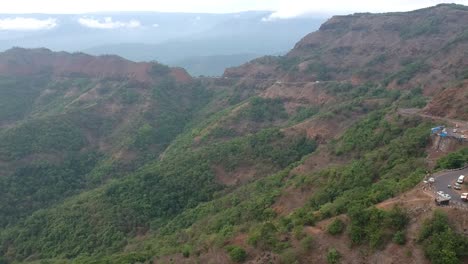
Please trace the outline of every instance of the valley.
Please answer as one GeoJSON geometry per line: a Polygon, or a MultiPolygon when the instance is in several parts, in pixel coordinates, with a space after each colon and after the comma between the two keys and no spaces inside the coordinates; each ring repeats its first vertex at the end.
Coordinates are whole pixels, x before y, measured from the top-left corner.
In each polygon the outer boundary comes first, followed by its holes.
{"type": "Polygon", "coordinates": [[[285,55],[260,57],[242,65],[226,69],[221,77],[194,77],[181,68],[168,66],[155,62],[135,62],[113,55],[94,56],[81,53],[56,52],[46,49],[12,48],[0,54],[0,263],[252,263],[463,263],[468,261],[467,212],[462,206],[436,206],[433,193],[423,183],[429,172],[443,175],[468,163],[467,141],[442,139],[430,129],[442,125],[461,134],[467,130],[468,66],[468,7],[454,4],[442,4],[416,11],[378,14],[362,13],[331,18],[316,31],[305,36],[285,55]]]}

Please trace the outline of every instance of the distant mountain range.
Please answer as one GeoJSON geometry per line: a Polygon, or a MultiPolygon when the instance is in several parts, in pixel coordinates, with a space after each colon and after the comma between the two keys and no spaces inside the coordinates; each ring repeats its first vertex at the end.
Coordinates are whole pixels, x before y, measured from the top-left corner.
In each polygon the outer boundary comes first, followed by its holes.
{"type": "Polygon", "coordinates": [[[226,67],[237,66],[255,57],[282,53],[288,50],[306,34],[317,29],[327,18],[323,15],[304,16],[295,18],[270,20],[270,11],[253,11],[231,14],[165,13],[146,12],[118,13],[100,13],[73,15],[25,14],[21,15],[0,15],[0,50],[5,50],[15,46],[30,48],[44,47],[57,51],[82,51],[96,55],[109,54],[116,54],[135,61],[143,61],[156,60],[170,65],[185,67],[192,75],[221,75],[226,67]]]}

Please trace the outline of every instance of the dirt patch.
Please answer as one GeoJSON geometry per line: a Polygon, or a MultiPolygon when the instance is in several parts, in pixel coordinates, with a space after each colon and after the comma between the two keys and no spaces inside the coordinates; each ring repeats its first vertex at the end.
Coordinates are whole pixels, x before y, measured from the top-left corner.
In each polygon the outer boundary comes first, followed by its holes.
{"type": "Polygon", "coordinates": [[[192,82],[192,77],[182,68],[171,68],[171,70],[170,75],[179,83],[189,83],[191,80],[192,82]]]}
{"type": "Polygon", "coordinates": [[[272,207],[275,212],[279,215],[288,215],[296,209],[303,207],[307,203],[308,199],[313,193],[313,188],[301,188],[289,187],[282,191],[281,196],[277,199],[272,207]]]}
{"type": "Polygon", "coordinates": [[[269,98],[282,98],[289,101],[300,102],[304,104],[311,105],[320,105],[327,104],[334,101],[334,98],[327,93],[324,89],[319,87],[315,83],[311,82],[312,83],[298,84],[287,84],[289,83],[281,84],[277,83],[268,88],[266,91],[261,94],[262,97],[269,98]]]}
{"type": "Polygon", "coordinates": [[[113,155],[113,159],[119,160],[120,161],[124,164],[131,164],[131,162],[138,158],[138,154],[137,152],[126,149],[121,149],[123,150],[120,150],[116,153],[113,155]]]}
{"type": "Polygon", "coordinates": [[[300,165],[292,170],[291,174],[302,174],[300,175],[309,174],[318,171],[331,166],[344,165],[348,160],[344,157],[339,157],[331,154],[326,145],[320,145],[314,153],[300,165]]]}
{"type": "Polygon", "coordinates": [[[210,248],[208,251],[203,253],[198,256],[193,256],[185,257],[181,254],[178,254],[160,258],[154,258],[153,261],[154,264],[166,264],[170,263],[185,264],[197,264],[201,263],[212,264],[230,264],[232,263],[229,259],[228,255],[226,254],[225,250],[221,249],[216,249],[210,248]]]}
{"type": "Polygon", "coordinates": [[[226,171],[221,165],[212,166],[215,173],[215,177],[217,181],[224,185],[229,186],[243,184],[251,180],[255,177],[257,173],[257,168],[250,166],[240,166],[236,167],[236,170],[232,171],[226,171]]]}

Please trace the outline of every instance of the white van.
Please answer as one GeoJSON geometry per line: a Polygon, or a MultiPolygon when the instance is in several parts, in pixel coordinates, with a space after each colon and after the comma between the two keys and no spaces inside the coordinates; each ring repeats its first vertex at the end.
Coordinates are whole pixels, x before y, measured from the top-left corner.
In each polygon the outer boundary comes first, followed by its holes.
{"type": "Polygon", "coordinates": [[[457,183],[462,184],[463,184],[465,176],[464,175],[460,175],[457,181],[457,183]]]}

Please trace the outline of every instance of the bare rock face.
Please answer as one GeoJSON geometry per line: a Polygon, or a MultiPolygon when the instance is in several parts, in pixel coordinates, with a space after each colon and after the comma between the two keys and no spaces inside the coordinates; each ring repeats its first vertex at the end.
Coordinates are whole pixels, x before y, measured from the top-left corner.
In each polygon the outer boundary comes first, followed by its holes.
{"type": "Polygon", "coordinates": [[[467,102],[468,94],[468,81],[466,80],[458,85],[453,86],[455,87],[448,88],[442,91],[436,96],[433,99],[424,109],[425,113],[436,116],[441,116],[463,120],[468,121],[468,106],[467,102]]]}

